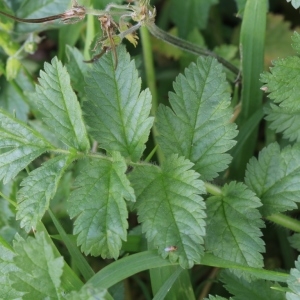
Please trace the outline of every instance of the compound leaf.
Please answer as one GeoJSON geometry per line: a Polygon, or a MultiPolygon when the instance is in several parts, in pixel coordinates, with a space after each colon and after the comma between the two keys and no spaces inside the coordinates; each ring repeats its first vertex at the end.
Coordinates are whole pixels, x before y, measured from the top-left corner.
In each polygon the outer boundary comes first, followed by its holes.
{"type": "Polygon", "coordinates": [[[192,267],[194,263],[200,263],[203,252],[203,238],[205,234],[205,204],[202,197],[198,194],[204,194],[205,190],[203,182],[197,178],[200,175],[190,168],[194,165],[189,161],[175,155],[171,155],[163,164],[161,168],[151,165],[137,166],[131,174],[130,178],[137,196],[137,205],[139,220],[142,224],[143,232],[146,232],[146,237],[158,250],[162,257],[169,257],[172,263],[179,260],[179,264],[184,268],[188,268],[192,267]]]}
{"type": "Polygon", "coordinates": [[[87,85],[86,92],[88,101],[86,101],[83,108],[86,115],[87,124],[90,126],[93,137],[100,142],[100,146],[106,150],[111,151],[118,151],[125,157],[130,157],[132,161],[137,161],[141,156],[144,149],[153,122],[153,118],[149,116],[151,105],[151,95],[149,89],[140,92],[141,86],[141,80],[138,76],[134,61],[130,61],[130,58],[124,47],[120,46],[118,49],[118,64],[116,70],[114,61],[111,52],[107,54],[96,63],[86,79],[87,85]]]}
{"type": "Polygon", "coordinates": [[[4,153],[0,154],[0,180],[3,180],[5,184],[13,178],[33,160],[47,150],[51,149],[52,147],[40,134],[29,127],[23,122],[16,119],[3,110],[0,109],[0,148],[4,149],[4,153]]]}
{"type": "Polygon", "coordinates": [[[172,0],[170,7],[170,13],[172,20],[178,28],[179,36],[186,37],[195,27],[198,29],[203,29],[206,27],[208,19],[209,11],[212,5],[218,3],[218,0],[196,0],[182,1],[172,0]]]}
{"type": "Polygon", "coordinates": [[[125,174],[127,168],[124,160],[119,153],[113,152],[111,161],[107,159],[90,161],[84,170],[75,180],[75,190],[71,193],[69,201],[69,213],[72,219],[77,216],[74,229],[74,234],[78,234],[77,243],[85,254],[90,254],[95,256],[100,255],[104,258],[109,257],[117,258],[122,245],[122,240],[126,240],[126,230],[128,227],[127,218],[128,214],[124,198],[131,201],[135,201],[135,195],[125,174]]]}
{"type": "Polygon", "coordinates": [[[29,237],[25,240],[19,238],[14,244],[14,248],[16,255],[13,260],[17,269],[16,271],[10,273],[10,278],[13,282],[13,287],[19,291],[25,292],[22,299],[26,300],[37,299],[60,299],[61,292],[60,290],[61,278],[63,271],[64,262],[62,257],[55,257],[53,250],[46,240],[44,232],[41,232],[36,234],[35,238],[29,237]]]}
{"type": "Polygon", "coordinates": [[[19,292],[12,287],[12,282],[9,277],[10,273],[17,270],[18,269],[15,265],[13,261],[15,254],[13,251],[1,244],[0,245],[0,299],[10,299],[12,300],[17,299],[21,299],[21,297],[24,293],[19,292]]]}
{"type": "Polygon", "coordinates": [[[17,195],[18,206],[17,219],[21,220],[20,226],[25,228],[28,233],[32,228],[36,228],[38,221],[40,221],[49,206],[50,201],[54,196],[60,179],[66,169],[72,161],[72,157],[64,156],[58,156],[48,161],[41,166],[30,173],[29,176],[22,181],[21,186],[23,186],[19,191],[17,195]]]}
{"type": "MultiPolygon", "coordinates": [[[[265,109],[266,115],[267,113],[266,120],[270,121],[270,128],[278,132],[283,133],[283,137],[292,141],[300,141],[300,120],[299,122],[300,110],[298,100],[300,88],[298,83],[300,79],[300,58],[295,56],[291,56],[286,58],[277,60],[273,62],[274,67],[270,68],[270,73],[265,73],[261,75],[261,79],[265,86],[264,86],[269,94],[269,98],[275,102],[270,104],[270,106],[265,109]]],[[[299,50],[299,34],[294,32],[293,39],[295,41],[294,48],[299,50]]]]}
{"type": "Polygon", "coordinates": [[[262,235],[260,228],[264,226],[259,212],[257,208],[262,205],[254,193],[241,183],[232,182],[222,188],[222,194],[219,196],[212,196],[207,199],[207,235],[205,241],[206,249],[221,258],[244,265],[258,268],[263,266],[263,256],[259,253],[264,251],[264,241],[260,238],[262,235]]]}
{"type": "Polygon", "coordinates": [[[71,87],[69,74],[68,74],[67,70],[56,57],[52,59],[51,64],[47,63],[44,64],[45,71],[40,71],[39,85],[36,86],[36,93],[32,94],[36,101],[37,106],[44,117],[43,120],[65,144],[80,151],[87,151],[89,148],[89,143],[79,104],[76,96],[71,87]]]}
{"type": "Polygon", "coordinates": [[[298,256],[298,260],[295,263],[296,268],[291,269],[289,278],[287,280],[288,287],[290,288],[291,292],[287,292],[286,295],[286,299],[289,300],[298,300],[300,297],[300,285],[299,281],[300,275],[300,256],[298,256]]]}
{"type": "Polygon", "coordinates": [[[297,207],[296,202],[299,202],[300,190],[300,144],[295,144],[293,147],[289,146],[280,151],[279,145],[276,143],[271,144],[260,152],[258,159],[252,158],[249,162],[246,172],[245,182],[256,194],[261,200],[263,204],[261,211],[263,216],[268,216],[272,214],[294,209],[297,207]]]}
{"type": "Polygon", "coordinates": [[[230,100],[225,75],[222,71],[222,67],[215,59],[199,57],[196,64],[192,63],[185,71],[185,76],[181,74],[178,76],[174,84],[174,89],[176,93],[170,93],[169,96],[172,109],[161,105],[158,110],[157,123],[159,134],[158,141],[165,155],[167,156],[174,153],[184,156],[195,163],[194,169],[201,174],[202,178],[206,180],[210,180],[216,177],[218,172],[223,171],[228,165],[231,160],[231,156],[225,152],[232,148],[236,142],[232,140],[237,134],[236,126],[230,123],[230,119],[232,115],[232,110],[230,107],[230,100]]]}

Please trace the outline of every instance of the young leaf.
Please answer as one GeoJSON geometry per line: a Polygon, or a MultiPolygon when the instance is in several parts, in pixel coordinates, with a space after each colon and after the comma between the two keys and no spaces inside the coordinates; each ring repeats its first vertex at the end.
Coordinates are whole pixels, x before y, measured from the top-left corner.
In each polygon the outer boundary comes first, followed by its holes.
{"type": "Polygon", "coordinates": [[[101,288],[96,288],[90,285],[87,284],[83,286],[80,291],[74,291],[67,295],[65,297],[66,300],[83,300],[81,299],[90,300],[94,300],[98,299],[105,300],[113,300],[113,299],[110,295],[106,289],[99,287],[101,288]]]}
{"type": "MultiPolygon", "coordinates": [[[[291,56],[284,59],[279,59],[273,62],[274,67],[270,68],[271,73],[265,73],[261,75],[261,79],[267,89],[268,94],[269,92],[269,98],[273,100],[274,104],[272,102],[269,107],[265,109],[267,115],[266,120],[270,121],[270,128],[279,132],[283,132],[283,137],[292,141],[300,141],[300,124],[299,117],[300,111],[298,103],[298,97],[300,90],[298,83],[300,79],[300,70],[299,66],[300,62],[300,58],[296,56],[291,56]]],[[[299,49],[299,34],[295,33],[294,32],[293,39],[295,41],[294,48],[299,49]]]]}
{"type": "Polygon", "coordinates": [[[218,172],[223,171],[228,165],[231,160],[231,155],[224,153],[232,148],[235,143],[232,139],[237,135],[236,126],[229,123],[232,113],[230,106],[230,100],[225,75],[222,71],[222,67],[215,59],[199,57],[196,64],[192,63],[189,68],[185,70],[185,76],[180,74],[177,78],[174,84],[174,89],[177,94],[171,93],[169,94],[172,111],[169,107],[160,106],[157,114],[158,121],[157,125],[160,136],[158,136],[158,141],[166,156],[175,153],[184,156],[195,163],[194,169],[201,174],[202,178],[206,180],[210,180],[216,177],[218,172]]]}
{"type": "Polygon", "coordinates": [[[257,208],[262,205],[259,200],[252,191],[251,191],[242,183],[231,182],[230,184],[224,186],[220,196],[212,196],[207,199],[207,235],[205,241],[206,249],[221,258],[244,265],[259,268],[263,266],[263,258],[260,252],[264,252],[264,241],[260,238],[262,234],[259,228],[263,227],[263,223],[259,212],[257,208]]]}
{"type": "Polygon", "coordinates": [[[55,258],[55,256],[51,247],[47,242],[43,232],[36,234],[35,238],[29,237],[24,241],[21,237],[15,242],[14,247],[16,254],[13,260],[17,269],[9,275],[13,283],[13,287],[17,290],[25,293],[25,295],[21,298],[25,300],[40,299],[60,299],[61,292],[60,289],[61,280],[60,279],[63,272],[63,268],[64,262],[62,257],[55,258]]]}
{"type": "Polygon", "coordinates": [[[299,202],[300,188],[300,144],[295,144],[293,147],[289,146],[280,151],[279,145],[276,143],[271,144],[260,152],[258,159],[252,158],[249,162],[246,172],[245,182],[256,194],[261,200],[263,204],[261,211],[263,216],[268,216],[272,214],[294,209],[297,207],[295,202],[299,202]]]}
{"type": "Polygon", "coordinates": [[[108,151],[118,151],[125,157],[130,157],[132,161],[137,161],[141,156],[144,149],[153,122],[153,118],[149,116],[151,105],[151,95],[148,88],[144,91],[140,92],[141,86],[141,81],[135,66],[134,61],[130,61],[130,57],[126,52],[124,47],[120,46],[117,50],[118,54],[118,65],[116,70],[111,52],[107,54],[96,63],[91,71],[86,78],[87,86],[86,91],[88,101],[85,102],[83,109],[86,115],[86,120],[91,129],[91,133],[95,139],[99,141],[101,147],[108,151]]]}
{"type": "Polygon", "coordinates": [[[39,222],[48,208],[50,200],[54,197],[60,179],[66,169],[72,161],[72,157],[64,156],[58,156],[43,164],[41,167],[36,169],[29,174],[29,176],[22,181],[21,186],[23,186],[19,191],[17,197],[18,206],[17,219],[21,220],[20,226],[25,228],[28,233],[33,227],[35,230],[38,220],[39,222]]]}
{"type": "Polygon", "coordinates": [[[43,120],[65,144],[78,150],[84,152],[89,149],[89,143],[84,123],[82,117],[80,107],[75,94],[71,87],[69,74],[66,69],[56,57],[52,59],[51,64],[45,63],[45,71],[40,71],[39,85],[36,86],[36,92],[33,96],[40,111],[44,116],[43,120]]]}
{"type": "Polygon", "coordinates": [[[203,182],[198,179],[199,174],[190,169],[194,165],[187,160],[176,155],[171,155],[163,164],[161,168],[152,165],[135,167],[134,171],[131,173],[130,178],[137,196],[137,205],[139,220],[142,224],[143,232],[146,232],[146,236],[149,242],[152,242],[155,247],[158,247],[158,251],[164,259],[169,255],[171,262],[179,260],[179,264],[184,268],[191,268],[194,263],[200,263],[203,252],[203,238],[205,234],[205,204],[202,197],[198,194],[204,194],[205,190],[203,182]]]}
{"type": "Polygon", "coordinates": [[[245,300],[251,299],[260,300],[270,299],[275,300],[285,300],[284,293],[277,290],[270,288],[275,285],[272,282],[264,280],[257,280],[249,282],[232,274],[231,272],[226,271],[222,271],[221,276],[221,280],[224,284],[225,288],[232,294],[235,296],[234,299],[245,300]]]}
{"type": "Polygon", "coordinates": [[[0,148],[4,148],[6,152],[0,154],[0,180],[6,183],[12,179],[33,160],[47,150],[53,147],[38,133],[29,127],[24,123],[14,118],[6,112],[0,109],[0,148]]]}
{"type": "Polygon", "coordinates": [[[20,292],[19,292],[12,287],[12,283],[9,277],[10,273],[15,271],[18,269],[13,262],[13,259],[15,255],[13,251],[4,246],[5,245],[0,244],[0,299],[21,299],[21,298],[24,293],[20,292]]]}
{"type": "Polygon", "coordinates": [[[128,213],[124,199],[132,201],[135,201],[134,192],[125,174],[127,167],[125,162],[119,153],[112,153],[112,159],[95,160],[91,161],[76,179],[74,184],[76,189],[71,193],[69,201],[69,213],[72,218],[78,216],[75,222],[74,234],[78,234],[77,242],[85,254],[90,254],[95,256],[100,255],[104,258],[109,257],[117,258],[122,245],[122,240],[126,240],[126,229],[128,228],[127,217],[128,213]]]}
{"type": "Polygon", "coordinates": [[[298,259],[295,263],[296,268],[291,269],[290,274],[290,276],[287,281],[288,287],[290,288],[291,292],[287,292],[286,295],[286,299],[289,300],[296,300],[300,298],[300,285],[299,281],[300,275],[300,257],[298,257],[298,259]]]}
{"type": "Polygon", "coordinates": [[[179,36],[186,37],[195,27],[198,29],[204,29],[206,26],[208,18],[210,7],[214,4],[218,3],[218,0],[196,0],[182,1],[172,0],[170,7],[170,12],[172,20],[178,28],[179,36]]]}

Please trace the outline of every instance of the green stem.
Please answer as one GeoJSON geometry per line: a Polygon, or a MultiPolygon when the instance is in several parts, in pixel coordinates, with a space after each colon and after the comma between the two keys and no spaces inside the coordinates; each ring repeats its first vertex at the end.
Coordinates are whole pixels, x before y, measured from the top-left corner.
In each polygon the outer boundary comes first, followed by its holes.
{"type": "Polygon", "coordinates": [[[294,219],[286,215],[282,214],[273,214],[273,215],[266,217],[266,219],[273,222],[286,228],[300,233],[300,221],[294,219]]]}
{"type": "Polygon", "coordinates": [[[86,59],[90,59],[90,52],[89,52],[91,44],[95,35],[94,17],[92,15],[88,15],[87,18],[87,19],[86,38],[84,50],[84,56],[86,59]]]}
{"type": "Polygon", "coordinates": [[[215,196],[220,196],[222,193],[221,188],[220,188],[217,186],[207,182],[205,182],[205,186],[207,193],[211,194],[215,196]]]}
{"type": "MultiPolygon", "coordinates": [[[[148,32],[147,28],[143,27],[141,27],[140,31],[143,48],[143,52],[145,68],[146,75],[147,85],[149,88],[152,95],[152,99],[151,116],[155,116],[157,111],[158,105],[158,100],[156,84],[156,79],[154,67],[153,56],[150,38],[149,32],[148,32]]],[[[160,164],[163,160],[163,154],[160,148],[158,146],[157,151],[157,157],[160,164]]],[[[155,143],[157,146],[156,138],[158,134],[155,124],[152,128],[152,131],[155,143]]]]}
{"type": "Polygon", "coordinates": [[[149,30],[153,36],[166,42],[183,50],[191,53],[197,55],[207,56],[211,56],[215,58],[229,70],[234,73],[234,74],[239,75],[240,73],[239,69],[226,60],[216,54],[215,53],[208,50],[202,48],[194,44],[182,39],[175,36],[171,35],[157,27],[153,22],[150,22],[146,24],[146,26],[149,30]]]}

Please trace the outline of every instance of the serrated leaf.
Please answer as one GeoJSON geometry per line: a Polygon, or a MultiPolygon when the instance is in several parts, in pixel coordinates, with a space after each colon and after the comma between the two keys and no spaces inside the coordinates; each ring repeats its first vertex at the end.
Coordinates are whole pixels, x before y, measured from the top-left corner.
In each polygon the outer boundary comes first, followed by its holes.
{"type": "Polygon", "coordinates": [[[296,202],[300,201],[300,151],[300,144],[295,144],[293,147],[289,146],[280,151],[279,145],[276,143],[271,144],[260,152],[258,159],[254,158],[251,159],[247,167],[245,181],[249,188],[255,192],[257,196],[261,199],[263,206],[261,210],[263,216],[268,216],[277,213],[297,208],[296,202]]]}
{"type": "Polygon", "coordinates": [[[13,259],[15,255],[13,251],[4,246],[0,244],[0,299],[10,299],[12,300],[17,299],[21,299],[21,298],[24,293],[20,292],[19,292],[12,287],[12,283],[9,277],[10,273],[15,271],[18,269],[13,262],[13,259]]]}
{"type": "Polygon", "coordinates": [[[203,29],[206,27],[208,19],[209,11],[212,5],[217,4],[219,0],[194,0],[184,1],[172,0],[170,6],[170,13],[172,21],[177,25],[180,37],[186,37],[195,27],[199,29],[203,29]]]}
{"type": "Polygon", "coordinates": [[[19,191],[17,195],[18,209],[16,219],[21,221],[20,226],[25,228],[27,232],[36,228],[37,224],[42,218],[49,206],[50,201],[54,196],[58,186],[59,181],[65,170],[72,161],[72,157],[64,156],[58,156],[48,161],[41,166],[30,173],[21,183],[22,188],[19,191]]]}
{"type": "Polygon", "coordinates": [[[153,118],[149,116],[151,105],[151,95],[149,89],[140,92],[141,86],[141,80],[138,76],[134,61],[130,61],[130,57],[123,46],[117,47],[118,61],[118,65],[116,69],[112,54],[108,53],[101,58],[98,62],[93,65],[93,68],[86,78],[87,86],[86,90],[87,96],[87,100],[84,104],[83,109],[86,115],[86,120],[91,129],[91,133],[96,140],[101,144],[98,145],[108,151],[118,151],[125,157],[129,157],[134,161],[139,160],[145,147],[145,143],[148,139],[150,129],[153,123],[153,118]]]}
{"type": "Polygon", "coordinates": [[[194,169],[201,174],[202,178],[206,180],[210,180],[216,177],[218,173],[226,169],[231,160],[231,156],[225,152],[232,148],[236,142],[232,140],[237,134],[236,125],[229,122],[233,112],[230,106],[230,99],[228,91],[228,86],[225,79],[225,75],[222,71],[222,67],[215,59],[199,57],[196,64],[192,63],[185,71],[184,75],[180,74],[177,78],[174,84],[175,93],[170,93],[169,96],[172,109],[161,105],[158,110],[157,119],[157,125],[159,134],[158,141],[165,155],[168,156],[174,153],[184,156],[195,163],[194,169]]]}
{"type": "Polygon", "coordinates": [[[294,233],[293,235],[288,237],[288,241],[290,242],[291,247],[292,247],[298,251],[299,253],[300,251],[300,233],[294,233]]]}
{"type": "Polygon", "coordinates": [[[295,263],[295,267],[297,268],[292,268],[290,271],[290,275],[288,279],[287,280],[288,287],[290,288],[291,292],[287,292],[286,295],[286,299],[289,300],[299,300],[300,296],[300,284],[299,280],[300,276],[300,258],[298,255],[298,258],[296,262],[295,263]]]}
{"type": "Polygon", "coordinates": [[[126,206],[125,199],[131,201],[135,201],[135,195],[125,174],[127,167],[123,158],[117,153],[112,153],[112,160],[95,160],[91,161],[76,179],[74,184],[75,190],[71,193],[69,201],[69,213],[72,219],[77,216],[74,226],[74,234],[78,234],[77,243],[85,254],[90,254],[95,256],[100,255],[104,258],[109,257],[117,258],[122,245],[122,240],[126,240],[126,230],[128,227],[127,218],[128,214],[126,206]]]}
{"type": "Polygon", "coordinates": [[[68,58],[67,69],[70,76],[73,88],[82,96],[84,94],[84,90],[85,84],[84,77],[90,69],[90,65],[84,62],[84,58],[80,51],[76,48],[71,47],[67,45],[66,48],[66,54],[68,58]]]}
{"type": "MultiPolygon", "coordinates": [[[[20,7],[16,13],[17,16],[21,18],[25,18],[29,19],[46,17],[58,14],[65,12],[70,5],[70,0],[39,0],[38,2],[29,0],[25,0],[20,7]]],[[[53,29],[53,22],[49,22],[41,24],[30,24],[18,23],[16,27],[18,32],[23,33],[27,32],[40,31],[44,31],[52,27],[53,29]]],[[[60,24],[61,27],[62,23],[56,22],[56,26],[60,24]]]]}
{"type": "Polygon", "coordinates": [[[13,260],[17,269],[10,274],[10,278],[13,282],[13,287],[17,290],[25,293],[25,295],[21,298],[25,300],[40,299],[60,299],[61,297],[60,285],[64,262],[62,257],[55,258],[55,256],[51,247],[47,242],[44,233],[42,232],[36,234],[35,238],[29,237],[25,240],[19,238],[14,244],[16,255],[13,260]]]}
{"type": "Polygon", "coordinates": [[[13,178],[33,160],[47,150],[51,149],[51,145],[38,133],[29,127],[24,123],[14,118],[6,112],[0,109],[0,148],[4,148],[7,152],[0,154],[0,180],[6,183],[13,178]]]}
{"type": "Polygon", "coordinates": [[[70,300],[83,300],[81,299],[90,300],[94,300],[98,299],[105,300],[113,300],[113,299],[110,295],[106,289],[99,287],[101,288],[96,288],[90,285],[87,284],[83,286],[80,291],[74,291],[66,296],[65,295],[65,299],[70,300]]]}
{"type": "Polygon", "coordinates": [[[249,282],[243,279],[238,277],[227,271],[222,271],[221,276],[221,280],[224,284],[224,286],[230,293],[234,295],[234,300],[250,300],[248,299],[263,300],[269,299],[276,300],[285,300],[284,293],[279,291],[271,288],[277,285],[269,281],[263,280],[256,280],[249,282]]]}
{"type": "Polygon", "coordinates": [[[40,111],[44,116],[43,120],[56,134],[65,144],[78,150],[84,152],[89,149],[89,143],[79,104],[76,96],[71,87],[69,74],[66,69],[56,57],[52,59],[51,64],[47,63],[44,64],[45,71],[40,71],[39,85],[36,86],[36,92],[34,96],[37,105],[40,111]]]}
{"type": "Polygon", "coordinates": [[[169,257],[172,262],[178,261],[183,268],[191,268],[194,263],[200,263],[203,252],[203,238],[205,234],[205,204],[202,197],[198,194],[204,194],[205,190],[203,182],[199,179],[199,174],[190,169],[194,165],[187,160],[176,155],[171,155],[163,164],[161,168],[151,165],[137,166],[131,174],[130,178],[137,196],[137,205],[139,220],[149,242],[152,242],[162,257],[169,257]]]}
{"type": "Polygon", "coordinates": [[[264,252],[264,243],[261,238],[262,234],[260,228],[264,226],[259,212],[257,208],[262,205],[254,193],[241,183],[232,182],[222,188],[222,194],[219,196],[212,196],[207,199],[207,235],[205,239],[206,249],[221,258],[244,265],[258,268],[263,266],[263,258],[260,252],[264,252]]]}
{"type": "Polygon", "coordinates": [[[261,81],[266,84],[264,86],[269,94],[268,97],[275,102],[265,109],[267,115],[266,120],[270,121],[270,128],[278,132],[283,132],[283,137],[292,141],[300,141],[300,123],[299,119],[300,111],[298,101],[298,97],[300,92],[300,88],[298,83],[300,79],[300,57],[292,56],[284,59],[280,59],[273,62],[274,67],[270,68],[270,73],[263,73],[261,76],[261,81]]]}

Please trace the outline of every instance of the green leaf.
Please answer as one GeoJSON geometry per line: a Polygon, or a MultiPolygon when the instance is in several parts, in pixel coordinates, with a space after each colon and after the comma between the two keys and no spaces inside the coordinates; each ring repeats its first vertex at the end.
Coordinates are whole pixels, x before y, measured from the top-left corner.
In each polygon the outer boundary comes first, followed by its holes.
{"type": "Polygon", "coordinates": [[[232,294],[234,295],[234,299],[239,300],[246,300],[250,299],[261,300],[271,299],[274,300],[285,300],[284,293],[278,291],[271,288],[275,285],[272,282],[263,280],[257,280],[249,282],[243,279],[238,277],[227,271],[222,271],[221,276],[221,281],[225,284],[225,288],[232,294]]]}
{"type": "Polygon", "coordinates": [[[76,48],[71,47],[67,45],[66,50],[66,54],[68,58],[67,68],[68,72],[70,75],[73,88],[78,92],[80,96],[84,96],[84,90],[85,84],[84,77],[90,68],[90,64],[88,64],[84,62],[84,58],[80,51],[76,48]]]}
{"type": "Polygon", "coordinates": [[[204,300],[227,300],[227,299],[220,296],[215,296],[209,295],[209,298],[205,298],[204,300]]]}
{"type": "Polygon", "coordinates": [[[4,183],[6,183],[12,179],[33,160],[47,150],[51,149],[51,145],[38,133],[29,127],[24,123],[14,118],[6,112],[0,109],[0,148],[4,148],[7,152],[0,154],[0,181],[2,178],[4,183]]]}
{"type": "Polygon", "coordinates": [[[170,6],[170,12],[171,18],[178,28],[179,36],[181,37],[185,37],[196,27],[199,29],[203,29],[206,27],[208,19],[209,11],[212,5],[217,4],[219,0],[196,0],[182,1],[172,0],[170,6]]]}
{"type": "Polygon", "coordinates": [[[69,74],[66,69],[56,57],[52,59],[51,64],[47,63],[44,64],[45,71],[40,71],[39,85],[36,86],[36,92],[34,96],[36,104],[40,111],[44,116],[43,120],[65,144],[80,151],[87,151],[89,148],[89,143],[79,104],[76,96],[71,87],[69,74]]]}
{"type": "MultiPolygon", "coordinates": [[[[300,123],[299,119],[300,111],[298,103],[298,98],[300,91],[299,83],[300,77],[300,58],[295,56],[291,56],[284,59],[279,59],[273,62],[274,67],[270,68],[271,73],[263,73],[261,76],[261,81],[265,84],[264,88],[266,88],[269,94],[268,97],[275,103],[271,103],[269,108],[264,109],[267,115],[266,120],[270,121],[270,128],[278,132],[283,133],[283,137],[292,141],[300,141],[300,123]]],[[[296,39],[298,34],[293,34],[296,39]]]]}
{"type": "Polygon", "coordinates": [[[260,238],[262,235],[260,228],[264,226],[257,208],[262,205],[259,200],[252,191],[251,191],[242,183],[231,182],[230,184],[226,185],[222,189],[222,194],[219,196],[212,196],[207,199],[207,233],[205,241],[206,249],[218,257],[244,265],[258,268],[263,266],[263,258],[260,252],[264,252],[264,241],[260,238]]]}
{"type": "Polygon", "coordinates": [[[39,299],[60,299],[61,292],[60,289],[61,280],[60,279],[63,272],[63,268],[64,262],[62,257],[55,258],[55,256],[51,247],[47,242],[44,233],[42,232],[36,234],[35,238],[29,237],[25,240],[19,237],[18,241],[14,242],[14,247],[16,255],[13,260],[17,269],[9,275],[13,283],[13,287],[19,291],[26,292],[22,299],[26,300],[39,299]]]}
{"type": "MultiPolygon", "coordinates": [[[[38,2],[29,0],[24,0],[21,5],[16,14],[19,18],[41,18],[62,13],[67,10],[70,5],[70,0],[39,0],[38,2]]],[[[21,33],[37,31],[44,31],[50,27],[54,28],[53,22],[49,22],[45,24],[31,24],[17,23],[17,31],[21,33]]],[[[56,26],[60,23],[56,22],[56,26]]]]}
{"type": "Polygon", "coordinates": [[[291,292],[287,292],[286,295],[286,299],[289,300],[298,300],[300,297],[300,285],[299,281],[300,275],[300,258],[298,255],[298,259],[295,263],[296,268],[291,269],[289,278],[287,280],[288,287],[290,288],[291,292]]]}
{"type": "Polygon", "coordinates": [[[18,269],[13,262],[13,259],[15,255],[13,251],[4,246],[0,244],[0,299],[21,299],[21,296],[25,293],[19,292],[12,287],[12,283],[9,277],[10,273],[15,271],[18,269]]]}
{"type": "Polygon", "coordinates": [[[90,300],[94,300],[98,299],[105,300],[113,300],[113,299],[110,295],[107,290],[100,287],[97,287],[97,288],[87,284],[83,286],[80,291],[74,291],[69,294],[66,297],[65,295],[65,299],[70,300],[83,300],[81,299],[90,300]]]}
{"type": "Polygon", "coordinates": [[[215,59],[199,57],[196,64],[192,63],[185,71],[185,75],[180,74],[177,78],[174,84],[174,89],[176,93],[169,93],[171,109],[161,105],[158,110],[157,119],[157,123],[159,134],[158,141],[166,157],[174,153],[184,156],[195,163],[194,169],[201,174],[203,180],[211,180],[217,176],[217,173],[226,169],[231,160],[231,156],[225,152],[232,148],[236,142],[232,140],[237,134],[236,125],[229,122],[233,112],[230,107],[230,99],[228,91],[228,85],[225,79],[225,75],[222,71],[222,66],[215,59]]]}
{"type": "Polygon", "coordinates": [[[115,65],[111,52],[104,55],[98,62],[93,65],[93,68],[86,78],[87,86],[86,90],[87,98],[83,108],[86,115],[86,119],[87,123],[90,127],[92,136],[100,142],[100,146],[108,151],[118,151],[125,157],[129,157],[134,161],[139,160],[145,147],[145,143],[148,139],[149,132],[153,122],[153,118],[149,116],[151,105],[151,95],[148,88],[144,91],[140,92],[141,86],[141,80],[138,76],[134,61],[130,61],[130,57],[123,46],[117,47],[118,57],[118,65],[115,70],[115,65]]]}
{"type": "Polygon", "coordinates": [[[135,201],[134,192],[125,174],[127,167],[125,161],[119,154],[114,152],[111,160],[105,159],[91,161],[76,179],[74,184],[75,190],[71,193],[69,201],[69,213],[72,219],[77,216],[74,229],[74,234],[78,234],[77,242],[85,254],[90,254],[95,256],[100,255],[104,258],[109,257],[117,258],[122,245],[122,240],[126,240],[126,230],[128,227],[127,219],[128,215],[125,200],[135,201]]]}
{"type": "Polygon", "coordinates": [[[203,238],[205,234],[205,204],[202,197],[198,194],[204,194],[205,190],[203,182],[198,179],[199,174],[192,170],[190,170],[193,164],[187,160],[176,155],[171,155],[163,164],[161,168],[151,165],[147,165],[136,167],[130,176],[130,178],[137,196],[137,205],[139,220],[142,224],[143,232],[146,232],[147,240],[157,247],[160,255],[164,258],[169,257],[171,262],[175,262],[179,259],[179,264],[184,268],[191,268],[194,263],[200,263],[203,252],[203,238]],[[174,251],[166,249],[173,246],[178,248],[174,251]]]}
{"type": "Polygon", "coordinates": [[[293,235],[288,237],[288,239],[290,243],[291,247],[292,247],[298,251],[299,253],[300,251],[300,233],[294,233],[293,235]]]}
{"type": "Polygon", "coordinates": [[[271,144],[260,152],[258,159],[252,158],[249,162],[246,173],[245,182],[256,194],[261,200],[263,204],[261,211],[263,216],[268,216],[276,213],[294,209],[297,208],[296,202],[299,202],[300,184],[300,144],[295,144],[293,147],[289,146],[280,151],[279,145],[276,143],[271,144]]]}
{"type": "Polygon", "coordinates": [[[72,161],[73,157],[63,156],[59,156],[49,160],[40,167],[31,172],[28,177],[23,180],[21,184],[22,187],[17,194],[18,210],[16,218],[21,221],[20,226],[25,228],[27,232],[36,228],[37,223],[41,220],[44,214],[49,207],[50,200],[54,197],[59,182],[65,170],[72,161]]]}

